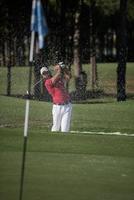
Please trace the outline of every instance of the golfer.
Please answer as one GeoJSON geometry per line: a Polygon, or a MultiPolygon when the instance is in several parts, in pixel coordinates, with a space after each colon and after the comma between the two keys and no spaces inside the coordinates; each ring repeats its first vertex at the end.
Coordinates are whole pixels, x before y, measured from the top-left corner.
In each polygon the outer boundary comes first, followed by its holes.
{"type": "Polygon", "coordinates": [[[44,82],[44,87],[46,87],[49,93],[52,97],[53,103],[52,113],[53,117],[53,125],[51,130],[52,132],[57,131],[65,132],[69,132],[70,128],[70,123],[72,108],[71,100],[69,94],[66,89],[65,86],[66,83],[70,80],[71,76],[70,72],[69,71],[62,62],[60,62],[54,66],[54,73],[53,77],[47,67],[42,67],[40,71],[41,75],[43,76],[44,82]]]}

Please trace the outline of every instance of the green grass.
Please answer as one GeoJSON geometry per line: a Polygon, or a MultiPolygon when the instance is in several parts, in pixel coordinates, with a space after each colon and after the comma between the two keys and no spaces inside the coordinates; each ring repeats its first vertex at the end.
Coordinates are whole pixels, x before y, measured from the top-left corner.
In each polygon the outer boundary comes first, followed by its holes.
{"type": "MultiPolygon", "coordinates": [[[[11,94],[23,94],[21,95],[25,94],[28,88],[29,69],[28,67],[14,67],[12,68],[11,69],[11,94]]],[[[5,68],[1,68],[0,73],[1,84],[0,87],[0,93],[2,94],[6,94],[7,90],[7,68],[3,67],[5,68]]]]}
{"type": "MultiPolygon", "coordinates": [[[[110,94],[108,93],[115,94],[116,94],[116,89],[117,69],[117,63],[101,63],[97,64],[98,77],[98,81],[100,89],[104,90],[104,92],[110,94]]],[[[134,72],[134,63],[127,63],[126,76],[126,92],[129,93],[134,93],[134,78],[133,80],[134,72]]],[[[90,89],[91,87],[89,83],[90,81],[90,69],[91,65],[84,65],[83,67],[87,73],[88,75],[89,82],[88,83],[88,88],[90,89]]]]}
{"type": "MultiPolygon", "coordinates": [[[[131,137],[107,136],[101,136],[77,134],[64,135],[60,134],[53,134],[42,131],[30,131],[26,160],[26,164],[24,188],[23,196],[25,200],[41,200],[45,199],[50,200],[84,200],[92,199],[97,200],[128,200],[126,199],[132,200],[134,193],[134,155],[133,151],[134,141],[131,137]]],[[[19,195],[20,176],[23,139],[21,133],[21,129],[3,129],[1,132],[1,144],[0,149],[1,151],[0,156],[1,160],[0,171],[0,194],[1,200],[17,200],[19,195]]]]}

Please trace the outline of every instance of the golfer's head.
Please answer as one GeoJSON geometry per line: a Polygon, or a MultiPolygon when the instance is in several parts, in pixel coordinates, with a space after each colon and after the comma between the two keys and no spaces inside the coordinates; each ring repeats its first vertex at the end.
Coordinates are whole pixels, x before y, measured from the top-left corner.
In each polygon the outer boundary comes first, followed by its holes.
{"type": "Polygon", "coordinates": [[[40,70],[40,75],[41,73],[42,77],[46,79],[50,77],[51,75],[51,74],[47,67],[42,67],[40,70]]]}

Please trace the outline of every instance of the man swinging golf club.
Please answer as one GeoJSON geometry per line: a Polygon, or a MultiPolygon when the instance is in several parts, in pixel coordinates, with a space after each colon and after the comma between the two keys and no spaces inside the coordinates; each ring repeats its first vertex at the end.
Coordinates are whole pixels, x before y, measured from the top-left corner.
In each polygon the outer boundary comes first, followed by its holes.
{"type": "Polygon", "coordinates": [[[56,73],[52,76],[50,71],[49,71],[47,67],[42,67],[40,71],[41,75],[43,76],[44,82],[44,87],[46,87],[49,93],[52,97],[53,103],[52,113],[53,117],[53,125],[51,130],[52,132],[57,131],[65,132],[69,132],[70,128],[70,124],[72,108],[71,99],[65,87],[65,83],[69,81],[71,77],[71,73],[70,72],[65,66],[63,62],[60,62],[54,66],[54,73],[56,73]]]}

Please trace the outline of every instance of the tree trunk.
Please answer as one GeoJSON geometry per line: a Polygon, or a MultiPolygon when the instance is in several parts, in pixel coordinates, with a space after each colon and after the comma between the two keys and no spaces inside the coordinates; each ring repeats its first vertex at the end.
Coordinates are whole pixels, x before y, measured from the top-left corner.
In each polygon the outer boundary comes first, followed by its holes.
{"type": "Polygon", "coordinates": [[[11,62],[10,60],[7,66],[7,96],[10,96],[11,94],[11,62]]]}
{"type": "Polygon", "coordinates": [[[79,77],[79,75],[82,69],[81,61],[80,56],[80,29],[79,25],[80,19],[80,12],[77,11],[75,14],[75,25],[74,30],[75,28],[74,33],[73,41],[74,43],[74,47],[73,51],[74,55],[74,71],[75,81],[76,79],[75,84],[77,89],[77,80],[79,77]]]}
{"type": "Polygon", "coordinates": [[[93,12],[95,5],[96,2],[94,0],[91,4],[90,11],[90,61],[91,65],[90,76],[91,87],[93,91],[97,86],[97,70],[96,57],[96,53],[95,40],[95,36],[93,24],[93,12]]]}
{"type": "Polygon", "coordinates": [[[66,11],[65,4],[64,0],[61,0],[60,5],[60,22],[61,20],[60,24],[61,22],[60,27],[61,31],[59,32],[61,32],[60,39],[60,46],[61,60],[65,61],[66,47],[65,43],[66,39],[65,36],[66,38],[66,33],[65,26],[66,22],[65,13],[66,11]]]}
{"type": "Polygon", "coordinates": [[[127,33],[126,29],[126,25],[127,7],[127,0],[120,0],[120,24],[118,34],[118,59],[117,76],[117,101],[125,101],[126,99],[126,66],[127,54],[126,50],[127,46],[126,37],[127,33]]]}
{"type": "Polygon", "coordinates": [[[6,66],[6,61],[5,48],[5,39],[3,37],[2,50],[2,66],[6,66]]]}

